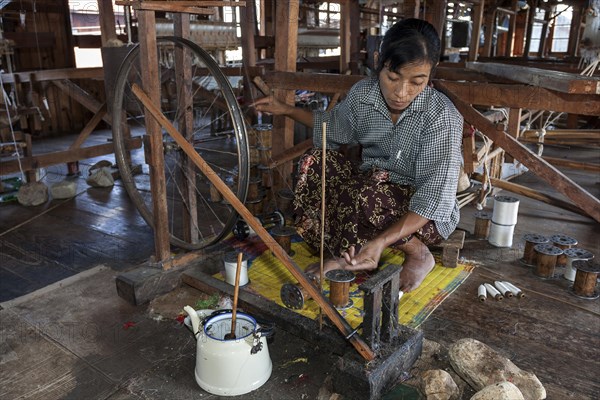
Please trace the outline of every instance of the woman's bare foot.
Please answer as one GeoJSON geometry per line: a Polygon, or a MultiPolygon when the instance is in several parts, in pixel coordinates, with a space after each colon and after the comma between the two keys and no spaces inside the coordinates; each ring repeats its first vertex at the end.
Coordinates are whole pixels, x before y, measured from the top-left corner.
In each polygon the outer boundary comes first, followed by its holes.
{"type": "Polygon", "coordinates": [[[400,289],[404,292],[409,292],[419,287],[422,282],[435,265],[435,259],[427,247],[419,240],[414,236],[409,242],[404,245],[397,247],[405,253],[405,258],[400,275],[400,289]]]}
{"type": "MultiPolygon", "coordinates": [[[[323,267],[323,273],[326,273],[328,271],[336,269],[343,269],[347,264],[346,260],[342,257],[340,258],[332,258],[325,261],[323,267]]],[[[316,262],[311,264],[305,269],[305,273],[309,273],[313,274],[317,276],[320,274],[320,262],[316,262]]]]}

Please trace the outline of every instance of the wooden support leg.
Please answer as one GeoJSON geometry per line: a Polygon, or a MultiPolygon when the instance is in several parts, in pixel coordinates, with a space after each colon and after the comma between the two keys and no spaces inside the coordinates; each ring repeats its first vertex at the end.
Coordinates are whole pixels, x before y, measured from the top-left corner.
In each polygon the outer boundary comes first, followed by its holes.
{"type": "Polygon", "coordinates": [[[438,245],[436,247],[442,248],[442,264],[444,267],[453,268],[457,267],[460,249],[462,249],[464,244],[465,235],[465,231],[456,230],[450,235],[448,239],[442,242],[438,245]]]}

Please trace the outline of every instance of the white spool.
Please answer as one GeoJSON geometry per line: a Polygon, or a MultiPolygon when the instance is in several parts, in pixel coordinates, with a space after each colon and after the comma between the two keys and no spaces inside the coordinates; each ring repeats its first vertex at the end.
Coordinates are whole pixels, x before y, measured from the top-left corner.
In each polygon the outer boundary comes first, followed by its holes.
{"type": "Polygon", "coordinates": [[[493,222],[491,223],[490,232],[488,238],[488,242],[493,245],[497,247],[511,247],[513,239],[515,225],[501,225],[493,222]]]}
{"type": "Polygon", "coordinates": [[[590,260],[594,258],[594,254],[587,250],[579,248],[570,248],[564,250],[567,260],[564,272],[564,278],[572,282],[574,282],[576,275],[576,269],[572,265],[573,261],[580,260],[590,260]]]}
{"type": "MultiPolygon", "coordinates": [[[[235,281],[237,265],[237,252],[232,252],[226,254],[223,258],[224,267],[225,271],[225,281],[231,285],[235,285],[235,281]]],[[[247,284],[249,280],[248,278],[247,261],[247,257],[248,256],[244,255],[242,261],[241,267],[240,274],[239,286],[243,286],[247,284]]]]}
{"type": "Polygon", "coordinates": [[[495,196],[494,200],[494,204],[492,218],[492,222],[501,225],[514,225],[517,223],[519,203],[520,203],[519,199],[509,196],[495,196]]]}

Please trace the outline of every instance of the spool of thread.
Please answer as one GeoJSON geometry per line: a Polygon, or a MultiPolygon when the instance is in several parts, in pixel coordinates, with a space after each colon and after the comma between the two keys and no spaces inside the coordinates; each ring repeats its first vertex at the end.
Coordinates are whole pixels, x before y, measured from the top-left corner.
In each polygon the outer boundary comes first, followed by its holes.
{"type": "Polygon", "coordinates": [[[525,245],[524,252],[522,260],[521,258],[522,263],[528,266],[535,266],[535,260],[536,254],[534,250],[534,246],[538,244],[544,244],[549,243],[549,238],[538,234],[524,234],[525,245]]]}
{"type": "Polygon", "coordinates": [[[223,198],[221,194],[211,182],[210,187],[210,200],[215,203],[220,202],[224,199],[223,198]]]}
{"type": "Polygon", "coordinates": [[[599,272],[600,274],[600,264],[591,261],[575,260],[572,265],[576,270],[576,277],[572,289],[574,294],[579,297],[586,299],[595,299],[599,297],[599,293],[595,289],[599,272]]]}
{"type": "Polygon", "coordinates": [[[261,190],[262,178],[260,177],[251,177],[249,180],[247,195],[247,199],[253,200],[258,198],[262,195],[261,190]]]}
{"type": "Polygon", "coordinates": [[[259,146],[261,147],[257,147],[257,148],[259,155],[259,161],[261,165],[269,165],[271,161],[272,157],[272,151],[271,147],[267,147],[259,146]]]}
{"type": "Polygon", "coordinates": [[[258,169],[258,163],[251,163],[250,166],[250,170],[249,175],[251,178],[254,177],[259,177],[261,176],[258,169]]]}
{"type": "Polygon", "coordinates": [[[501,225],[515,225],[517,222],[519,203],[519,199],[509,196],[495,196],[494,201],[493,213],[492,218],[492,222],[501,225]]]}
{"type": "Polygon", "coordinates": [[[502,281],[501,283],[505,285],[512,293],[515,296],[519,298],[521,298],[525,297],[525,295],[522,290],[517,287],[511,283],[506,281],[502,281]]]}
{"type": "Polygon", "coordinates": [[[486,288],[484,284],[481,284],[478,288],[478,298],[480,302],[485,302],[487,298],[487,292],[486,288]]]}
{"type": "MultiPolygon", "coordinates": [[[[294,309],[300,309],[304,308],[306,301],[312,298],[308,290],[303,287],[299,284],[287,283],[281,286],[280,293],[280,297],[284,305],[289,308],[294,309]]],[[[306,274],[309,282],[316,288],[320,287],[319,286],[319,278],[312,274],[306,274]]]]}
{"type": "Polygon", "coordinates": [[[260,156],[258,148],[255,146],[249,146],[249,158],[250,164],[259,164],[260,162],[260,156]]]}
{"type": "Polygon", "coordinates": [[[291,249],[292,237],[295,233],[296,235],[296,230],[292,227],[286,226],[275,226],[271,231],[271,235],[280,246],[285,250],[288,255],[293,256],[295,252],[291,249]]]}
{"type": "Polygon", "coordinates": [[[513,297],[513,293],[511,292],[509,288],[508,288],[500,281],[496,281],[495,280],[494,285],[503,296],[507,298],[511,298],[513,297]]]}
{"type": "Polygon", "coordinates": [[[256,131],[252,128],[251,128],[247,130],[248,144],[250,147],[254,147],[257,146],[258,142],[258,136],[256,131]]]}
{"type": "Polygon", "coordinates": [[[259,216],[263,214],[264,210],[264,200],[265,198],[264,193],[260,193],[257,199],[252,199],[246,200],[245,204],[247,209],[255,216],[259,216]]]}
{"type": "Polygon", "coordinates": [[[272,131],[273,127],[272,124],[257,124],[253,126],[258,138],[258,144],[265,147],[272,147],[272,131]]]}
{"type": "Polygon", "coordinates": [[[495,298],[496,301],[500,301],[504,298],[500,292],[493,286],[490,284],[486,283],[484,284],[487,291],[491,296],[495,298]]]}
{"type": "Polygon", "coordinates": [[[295,196],[294,192],[290,189],[281,189],[277,191],[277,199],[276,197],[277,208],[284,213],[289,210],[295,196]]]}
{"type": "Polygon", "coordinates": [[[567,260],[563,277],[568,280],[572,282],[575,280],[576,274],[576,270],[573,266],[572,263],[579,260],[588,261],[594,258],[594,254],[587,250],[579,248],[568,248],[563,251],[563,254],[566,256],[567,260]]]}
{"type": "Polygon", "coordinates": [[[350,283],[355,279],[355,275],[350,271],[339,269],[328,271],[325,275],[330,282],[330,291],[329,296],[331,304],[338,309],[345,309],[351,307],[353,303],[349,297],[349,293],[350,283]]]}
{"type": "Polygon", "coordinates": [[[488,241],[489,243],[497,247],[511,247],[513,239],[515,225],[501,225],[496,223],[492,221],[488,241]]]}
{"type": "Polygon", "coordinates": [[[267,188],[271,188],[273,185],[273,174],[271,169],[264,165],[260,165],[259,164],[258,169],[260,171],[262,182],[263,187],[267,188]]]}
{"type": "MultiPolygon", "coordinates": [[[[224,267],[225,271],[225,281],[231,285],[235,285],[236,272],[237,268],[237,260],[238,252],[229,252],[224,255],[223,260],[224,267]]],[[[247,262],[248,258],[246,254],[243,254],[242,263],[240,273],[239,282],[239,286],[245,286],[249,281],[248,277],[247,262]]]]}
{"type": "Polygon", "coordinates": [[[539,244],[534,246],[534,250],[536,253],[536,265],[534,270],[534,274],[541,278],[548,279],[553,278],[554,276],[555,269],[557,257],[562,254],[563,254],[563,250],[557,247],[550,244],[539,244]]]}
{"type": "MultiPolygon", "coordinates": [[[[559,234],[551,236],[550,241],[557,247],[564,250],[573,247],[574,247],[579,243],[576,239],[566,235],[562,234],[559,234]]],[[[557,262],[557,266],[566,266],[567,260],[566,256],[563,254],[558,257],[557,262]]]]}
{"type": "Polygon", "coordinates": [[[490,228],[492,215],[490,212],[483,211],[479,211],[474,214],[475,219],[474,234],[475,238],[481,240],[487,240],[489,235],[490,228]]]}

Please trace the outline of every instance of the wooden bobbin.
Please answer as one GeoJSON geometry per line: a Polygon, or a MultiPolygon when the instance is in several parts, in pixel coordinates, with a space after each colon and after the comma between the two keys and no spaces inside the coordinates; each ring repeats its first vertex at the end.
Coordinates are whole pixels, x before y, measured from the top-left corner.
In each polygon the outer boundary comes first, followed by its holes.
{"type": "Polygon", "coordinates": [[[271,161],[272,157],[272,151],[271,147],[265,147],[261,146],[257,148],[259,156],[259,161],[261,165],[269,165],[271,161]]]}
{"type": "Polygon", "coordinates": [[[277,208],[284,213],[290,210],[290,208],[295,196],[294,192],[290,189],[281,189],[277,191],[277,199],[276,197],[277,208]]]}
{"type": "Polygon", "coordinates": [[[259,216],[263,214],[264,210],[265,194],[261,192],[258,196],[258,197],[254,199],[250,199],[246,200],[245,205],[248,210],[255,216],[259,216]]]}
{"type": "Polygon", "coordinates": [[[264,165],[260,165],[259,164],[258,169],[261,175],[263,187],[267,188],[271,188],[273,185],[273,173],[271,169],[264,165]]]}
{"type": "Polygon", "coordinates": [[[598,277],[600,273],[600,264],[589,260],[577,260],[573,261],[572,265],[576,270],[576,275],[574,283],[572,287],[572,292],[577,296],[586,299],[597,299],[600,295],[595,289],[598,277]]]}
{"type": "Polygon", "coordinates": [[[247,195],[247,199],[252,200],[257,199],[262,195],[261,190],[262,178],[260,177],[250,177],[248,187],[247,195]]]}
{"type": "Polygon", "coordinates": [[[258,163],[252,164],[251,162],[250,166],[250,170],[249,175],[251,178],[256,177],[261,177],[261,175],[258,169],[259,164],[258,163]]]}
{"type": "Polygon", "coordinates": [[[330,282],[330,291],[329,298],[332,305],[339,309],[346,309],[352,306],[353,302],[349,297],[349,293],[350,283],[355,279],[355,275],[350,271],[339,269],[329,271],[324,275],[330,282]]]}
{"type": "MultiPolygon", "coordinates": [[[[299,284],[287,283],[281,286],[280,293],[280,297],[284,305],[289,308],[294,309],[300,309],[304,308],[306,301],[312,298],[308,291],[299,284]]],[[[312,274],[306,274],[309,281],[315,288],[319,288],[319,278],[312,274]]]]}
{"type": "Polygon", "coordinates": [[[534,270],[534,274],[539,277],[546,279],[553,278],[556,265],[556,260],[559,255],[563,254],[563,250],[557,247],[550,244],[539,244],[534,246],[534,251],[536,254],[536,265],[534,270]]]}
{"type": "Polygon", "coordinates": [[[258,145],[258,135],[256,131],[252,128],[248,129],[247,130],[248,144],[250,147],[254,147],[258,145]]]}
{"type": "Polygon", "coordinates": [[[474,235],[476,239],[482,240],[486,240],[488,239],[491,223],[492,214],[489,212],[483,211],[479,211],[474,214],[475,220],[474,235]]]}
{"type": "MultiPolygon", "coordinates": [[[[564,250],[569,248],[574,247],[579,243],[576,239],[566,235],[562,234],[552,235],[550,239],[554,246],[564,250]]],[[[565,254],[558,256],[557,262],[557,266],[564,267],[567,263],[567,258],[565,254]]]]}
{"type": "Polygon", "coordinates": [[[249,146],[249,158],[250,164],[259,164],[260,162],[260,154],[258,148],[255,146],[249,146]]]}
{"type": "Polygon", "coordinates": [[[258,140],[258,144],[264,147],[272,147],[272,131],[273,127],[272,124],[257,124],[253,126],[253,128],[257,135],[258,140]]]}
{"type": "Polygon", "coordinates": [[[549,243],[549,238],[538,234],[524,234],[525,245],[523,257],[522,256],[521,261],[524,265],[531,266],[536,266],[536,254],[534,250],[535,245],[540,244],[545,244],[549,243]]]}
{"type": "Polygon", "coordinates": [[[292,236],[296,234],[296,229],[292,227],[288,226],[275,226],[271,231],[271,235],[280,246],[285,250],[288,255],[292,256],[295,254],[291,247],[292,240],[292,236]]]}

